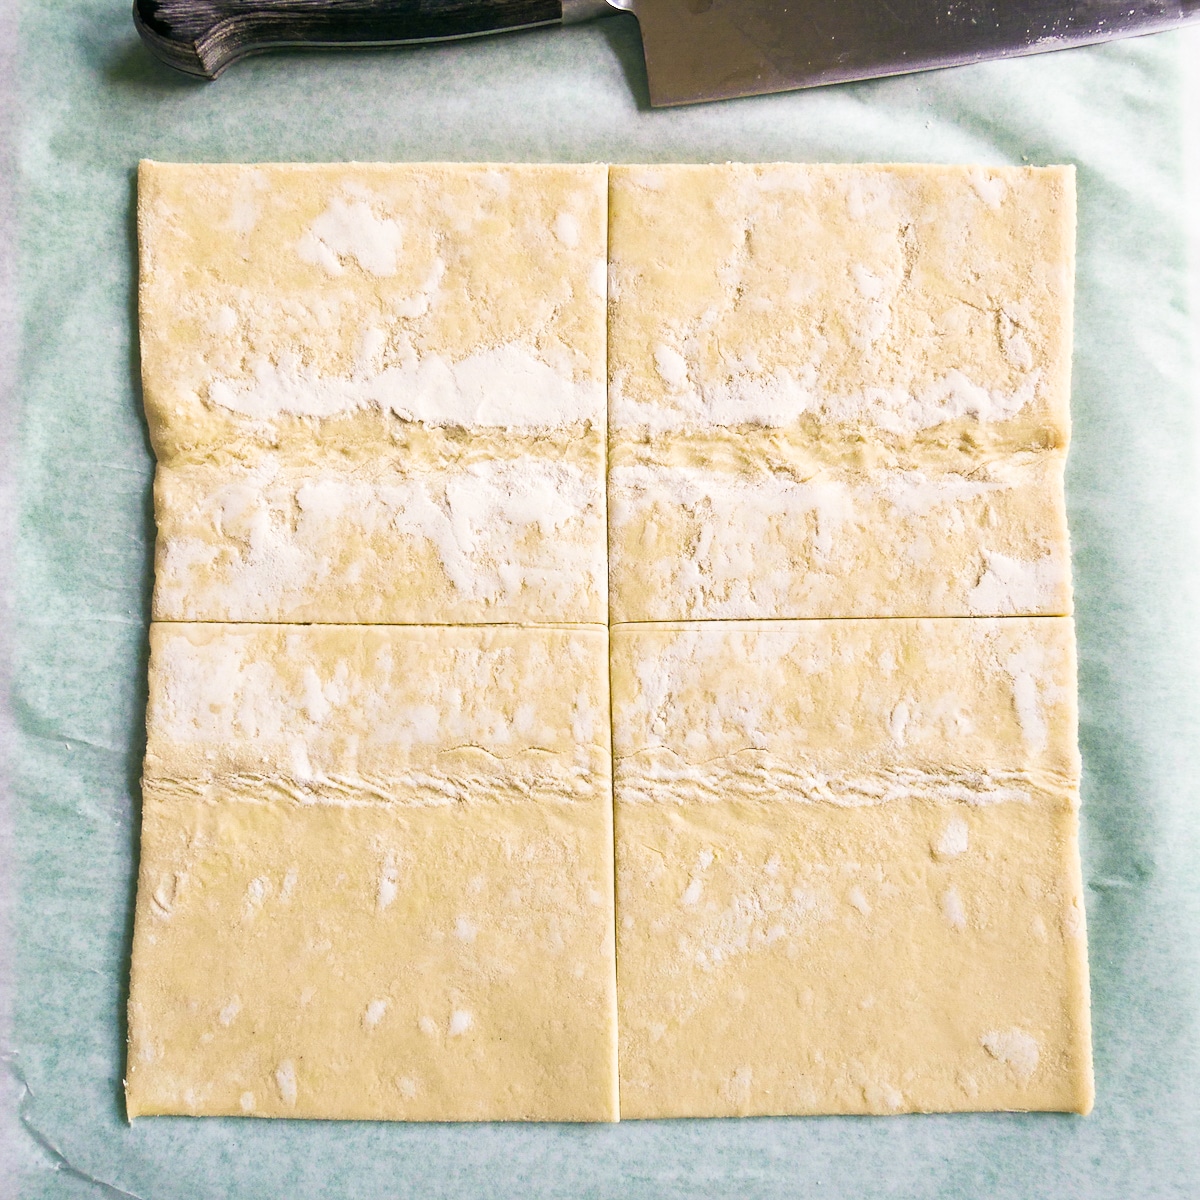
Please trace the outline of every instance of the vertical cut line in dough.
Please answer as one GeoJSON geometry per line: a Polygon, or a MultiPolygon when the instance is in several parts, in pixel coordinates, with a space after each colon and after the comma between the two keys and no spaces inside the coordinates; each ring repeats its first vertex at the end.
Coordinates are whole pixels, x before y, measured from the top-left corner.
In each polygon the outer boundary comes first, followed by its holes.
{"type": "MultiPolygon", "coordinates": [[[[612,634],[611,579],[610,575],[611,539],[609,501],[610,485],[609,481],[611,437],[609,426],[610,415],[609,376],[611,324],[609,320],[609,278],[611,259],[611,167],[606,170],[605,259],[604,287],[605,327],[604,495],[605,567],[605,597],[608,628],[607,668],[608,682],[610,755],[615,768],[615,749],[613,745],[612,634]]],[[[612,861],[611,883],[614,920],[614,949],[612,966],[615,995],[619,995],[619,959],[616,952],[618,912],[617,887],[617,842],[615,785],[610,777],[610,787],[612,803],[612,861]]],[[[614,1027],[614,1060],[616,1064],[615,1086],[618,1121],[620,1117],[620,1031],[618,1022],[614,1027]]]]}
{"type": "MultiPolygon", "coordinates": [[[[606,675],[608,690],[609,720],[609,745],[611,766],[609,778],[609,787],[611,847],[610,895],[613,917],[613,952],[611,962],[614,1006],[619,995],[619,963],[616,951],[618,914],[617,899],[617,844],[615,776],[615,753],[613,745],[613,708],[611,630],[606,633],[606,675]]],[[[612,1028],[613,1039],[612,1048],[614,1101],[617,1121],[621,1120],[620,1093],[620,1035],[619,1022],[614,1020],[612,1028]]]]}

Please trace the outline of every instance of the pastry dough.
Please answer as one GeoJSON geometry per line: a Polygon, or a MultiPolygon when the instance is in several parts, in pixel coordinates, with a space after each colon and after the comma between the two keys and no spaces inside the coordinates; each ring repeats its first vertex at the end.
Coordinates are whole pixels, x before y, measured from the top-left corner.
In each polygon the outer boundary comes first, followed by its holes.
{"type": "Polygon", "coordinates": [[[190,166],[143,163],[139,177],[140,303],[144,394],[156,457],[156,619],[357,622],[603,622],[606,618],[604,461],[606,170],[598,166],[364,165],[322,166],[190,166]]]}
{"type": "Polygon", "coordinates": [[[613,167],[610,182],[610,583],[613,621],[777,617],[1066,614],[1071,606],[1062,472],[1067,442],[1074,222],[1072,169],[730,165],[719,167],[613,167]]]}
{"type": "Polygon", "coordinates": [[[614,1120],[617,1116],[612,841],[606,633],[598,629],[153,625],[142,847],[130,1001],[128,1112],[424,1119],[614,1120]]]}
{"type": "Polygon", "coordinates": [[[143,163],[139,179],[142,363],[158,519],[141,857],[130,990],[128,1112],[448,1120],[617,1120],[619,1011],[621,1112],[628,1117],[1091,1106],[1092,1084],[1077,822],[1079,763],[1068,552],[1062,474],[1067,442],[1074,200],[1071,170],[759,166],[616,168],[593,166],[171,166],[143,163]],[[606,259],[611,244],[606,412],[606,259]]]}
{"type": "Polygon", "coordinates": [[[643,1117],[983,1109],[1090,1109],[1092,1093],[1086,955],[1077,841],[1078,770],[1073,629],[1070,619],[766,622],[614,628],[612,651],[622,1116],[643,1117]]]}

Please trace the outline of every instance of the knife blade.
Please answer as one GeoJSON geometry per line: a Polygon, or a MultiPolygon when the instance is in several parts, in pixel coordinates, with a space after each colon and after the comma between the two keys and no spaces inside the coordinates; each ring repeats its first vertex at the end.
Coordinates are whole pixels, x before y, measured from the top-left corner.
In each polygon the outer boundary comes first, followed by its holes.
{"type": "Polygon", "coordinates": [[[614,0],[631,8],[639,19],[653,106],[672,105],[803,88],[1042,52],[1167,29],[1200,16],[1200,0],[614,0]]]}
{"type": "Polygon", "coordinates": [[[590,19],[619,10],[633,12],[641,29],[652,106],[660,107],[791,90],[1042,52],[1160,31],[1200,18],[1200,0],[134,0],[134,21],[141,38],[155,55],[181,71],[211,79],[245,56],[285,47],[367,47],[432,42],[590,19]]]}

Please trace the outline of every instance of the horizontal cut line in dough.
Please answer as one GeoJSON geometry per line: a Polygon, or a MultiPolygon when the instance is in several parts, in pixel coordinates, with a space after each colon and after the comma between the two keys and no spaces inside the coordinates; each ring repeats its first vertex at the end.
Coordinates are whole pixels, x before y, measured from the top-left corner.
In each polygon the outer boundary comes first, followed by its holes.
{"type": "Polygon", "coordinates": [[[156,619],[153,624],[185,627],[258,626],[303,628],[310,627],[339,628],[343,627],[382,628],[406,628],[410,629],[441,628],[457,629],[472,628],[572,630],[577,629],[607,630],[611,625],[595,622],[541,622],[393,622],[369,621],[332,621],[328,622],[308,621],[227,620],[213,621],[156,619]]]}
{"type": "Polygon", "coordinates": [[[811,617],[772,618],[759,617],[737,618],[692,618],[673,621],[613,621],[608,623],[584,622],[412,622],[344,621],[330,622],[244,621],[232,620],[212,621],[156,619],[155,624],[185,627],[247,626],[339,628],[343,627],[420,629],[425,628],[490,628],[567,630],[576,629],[610,630],[627,627],[673,629],[682,629],[698,625],[713,626],[775,625],[780,627],[798,623],[886,621],[1052,621],[1072,617],[1072,613],[1041,613],[1036,615],[1004,614],[993,616],[930,614],[913,614],[901,616],[811,617]]]}
{"type": "Polygon", "coordinates": [[[610,630],[627,627],[656,628],[667,630],[684,630],[698,625],[735,627],[749,625],[770,625],[782,627],[803,623],[863,622],[868,621],[885,622],[938,621],[956,622],[967,621],[987,622],[1008,621],[1055,621],[1072,617],[1073,613],[1040,613],[1035,615],[1007,614],[984,616],[972,614],[922,614],[878,616],[831,617],[809,616],[802,617],[692,618],[669,621],[612,621],[605,628],[610,630]]]}
{"type": "Polygon", "coordinates": [[[177,626],[251,626],[304,627],[424,628],[588,629],[605,630],[628,627],[678,629],[697,625],[714,626],[736,626],[749,624],[786,626],[790,624],[812,622],[911,621],[915,620],[948,621],[968,620],[998,621],[1060,620],[1073,615],[1073,613],[1008,614],[982,617],[977,615],[915,614],[901,616],[761,618],[692,618],[674,621],[613,621],[608,623],[576,622],[388,622],[366,621],[308,622],[236,621],[155,620],[155,624],[177,626]]]}

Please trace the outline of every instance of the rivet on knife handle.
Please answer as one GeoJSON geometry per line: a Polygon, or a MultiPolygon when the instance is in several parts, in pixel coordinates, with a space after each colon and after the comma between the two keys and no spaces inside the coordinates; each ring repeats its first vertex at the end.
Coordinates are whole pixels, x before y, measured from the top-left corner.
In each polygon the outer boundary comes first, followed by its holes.
{"type": "Polygon", "coordinates": [[[584,19],[610,10],[604,0],[134,0],[133,12],[136,29],[151,51],[168,64],[187,73],[211,79],[241,57],[283,47],[374,46],[445,40],[584,19]]]}

